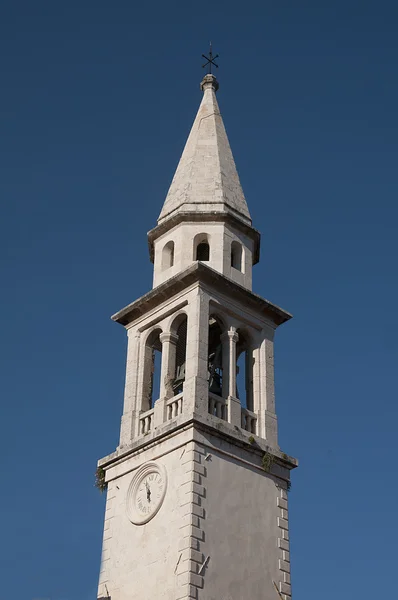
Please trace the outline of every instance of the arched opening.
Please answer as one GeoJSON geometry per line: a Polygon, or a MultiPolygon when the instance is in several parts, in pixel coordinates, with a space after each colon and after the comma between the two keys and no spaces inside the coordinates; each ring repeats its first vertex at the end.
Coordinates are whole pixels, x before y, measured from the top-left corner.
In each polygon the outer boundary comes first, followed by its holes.
{"type": "Polygon", "coordinates": [[[194,260],[206,262],[210,260],[210,247],[207,236],[206,234],[197,234],[194,239],[194,260]]]}
{"type": "Polygon", "coordinates": [[[155,401],[159,398],[160,394],[161,370],[161,364],[162,344],[159,337],[161,333],[161,329],[156,329],[150,333],[145,343],[144,362],[144,373],[142,407],[142,411],[147,411],[154,407],[155,401]]]}
{"type": "Polygon", "coordinates": [[[235,241],[233,241],[231,245],[231,267],[232,267],[240,271],[242,271],[242,246],[239,242],[235,241]]]}
{"type": "Polygon", "coordinates": [[[163,248],[162,253],[162,270],[168,269],[174,265],[174,242],[172,241],[168,241],[163,248]]]}
{"type": "Polygon", "coordinates": [[[222,341],[221,343],[222,328],[219,321],[216,317],[212,316],[209,319],[208,346],[208,372],[209,392],[210,392],[218,396],[222,396],[222,379],[223,375],[222,362],[222,341]]]}
{"type": "Polygon", "coordinates": [[[174,378],[172,386],[174,395],[176,395],[182,392],[185,379],[186,367],[186,352],[187,330],[187,315],[181,315],[178,319],[174,326],[175,331],[178,337],[178,340],[176,346],[175,367],[174,378]]]}
{"type": "Polygon", "coordinates": [[[237,397],[240,401],[242,407],[248,409],[249,411],[253,411],[253,351],[248,336],[244,333],[238,330],[239,340],[237,346],[236,386],[237,397]]]}
{"type": "Polygon", "coordinates": [[[197,261],[209,261],[210,249],[209,244],[206,242],[202,242],[198,245],[197,249],[196,258],[197,261]]]}

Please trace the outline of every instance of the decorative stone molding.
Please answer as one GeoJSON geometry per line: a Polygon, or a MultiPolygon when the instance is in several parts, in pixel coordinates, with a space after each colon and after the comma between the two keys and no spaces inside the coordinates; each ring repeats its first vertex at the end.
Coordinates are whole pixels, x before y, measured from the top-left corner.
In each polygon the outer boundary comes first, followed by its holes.
{"type": "Polygon", "coordinates": [[[180,498],[180,505],[183,515],[180,531],[179,556],[177,558],[175,572],[177,579],[177,587],[176,600],[198,599],[199,591],[204,586],[204,575],[209,559],[203,552],[205,540],[202,528],[202,523],[205,516],[205,508],[204,510],[206,468],[204,464],[206,452],[204,448],[195,442],[189,442],[185,447],[181,459],[184,477],[179,490],[180,498]]]}
{"type": "Polygon", "coordinates": [[[289,541],[288,518],[288,503],[287,490],[278,486],[279,493],[277,499],[278,512],[279,514],[277,518],[279,531],[278,543],[279,563],[279,584],[278,588],[283,600],[291,600],[290,560],[289,541]]]}
{"type": "Polygon", "coordinates": [[[175,334],[171,332],[162,332],[159,336],[159,338],[162,344],[167,343],[177,344],[178,340],[178,335],[175,334]]]}

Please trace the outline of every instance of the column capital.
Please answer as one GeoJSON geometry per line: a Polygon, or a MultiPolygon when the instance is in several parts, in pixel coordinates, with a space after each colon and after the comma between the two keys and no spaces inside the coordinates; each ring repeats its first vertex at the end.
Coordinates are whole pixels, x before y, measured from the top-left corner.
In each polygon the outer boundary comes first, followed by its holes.
{"type": "Polygon", "coordinates": [[[230,340],[233,342],[237,343],[239,339],[239,335],[236,331],[235,329],[230,329],[232,330],[225,331],[220,337],[221,340],[224,341],[230,340]]]}
{"type": "Polygon", "coordinates": [[[159,335],[159,339],[162,344],[166,342],[167,343],[177,344],[178,340],[178,335],[175,334],[170,332],[163,332],[159,335]]]}

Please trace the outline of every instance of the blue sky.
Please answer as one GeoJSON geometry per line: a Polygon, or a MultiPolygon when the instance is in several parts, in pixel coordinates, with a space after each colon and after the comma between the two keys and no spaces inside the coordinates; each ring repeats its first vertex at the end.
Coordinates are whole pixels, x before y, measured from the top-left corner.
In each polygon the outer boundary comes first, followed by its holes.
{"type": "Polygon", "coordinates": [[[71,0],[67,3],[17,0],[2,4],[0,20],[0,54],[2,89],[0,97],[0,221],[1,439],[2,510],[1,595],[14,600],[88,600],[95,597],[100,557],[104,499],[93,486],[96,460],[114,450],[117,443],[122,402],[126,343],[123,329],[110,321],[109,316],[151,288],[152,267],[147,252],[146,232],[154,226],[201,97],[201,57],[211,38],[220,58],[218,98],[255,227],[262,232],[261,262],[254,269],[254,290],[293,313],[295,318],[278,331],[276,346],[276,386],[281,448],[300,459],[300,468],[294,472],[290,501],[293,591],[295,600],[369,600],[393,593],[397,551],[396,479],[398,318],[397,245],[398,6],[394,1],[274,2],[160,2],[144,3],[71,0]]]}

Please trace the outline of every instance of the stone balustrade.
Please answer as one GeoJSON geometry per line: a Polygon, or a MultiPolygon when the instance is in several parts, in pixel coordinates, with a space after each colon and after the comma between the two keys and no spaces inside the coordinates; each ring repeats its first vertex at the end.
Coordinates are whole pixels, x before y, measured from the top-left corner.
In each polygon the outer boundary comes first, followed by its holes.
{"type": "Polygon", "coordinates": [[[152,429],[153,427],[153,422],[154,410],[153,408],[141,414],[139,420],[139,435],[145,435],[149,433],[152,429]]]}
{"type": "Polygon", "coordinates": [[[227,404],[225,399],[217,395],[209,393],[209,413],[212,415],[227,421],[228,417],[227,404]]]}
{"type": "Polygon", "coordinates": [[[242,407],[241,410],[241,428],[251,433],[256,434],[257,432],[257,418],[256,414],[251,411],[247,409],[242,407]]]}
{"type": "MultiPolygon", "coordinates": [[[[213,393],[209,393],[209,401],[208,408],[209,414],[228,422],[228,405],[225,399],[213,393]]],[[[166,401],[166,422],[181,415],[183,411],[183,392],[171,398],[166,401]]],[[[241,406],[241,428],[253,434],[257,434],[257,414],[241,406]]],[[[154,427],[154,408],[140,414],[139,421],[139,436],[145,435],[151,432],[154,427]]]]}
{"type": "Polygon", "coordinates": [[[166,410],[167,420],[170,420],[182,414],[183,406],[183,393],[181,393],[169,399],[166,403],[166,410]]]}

